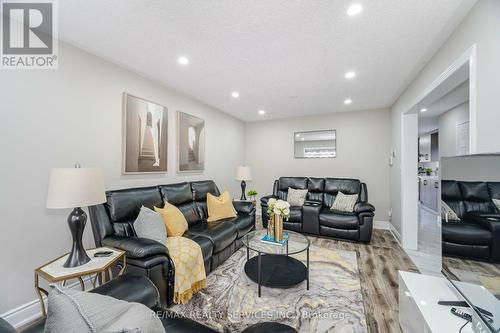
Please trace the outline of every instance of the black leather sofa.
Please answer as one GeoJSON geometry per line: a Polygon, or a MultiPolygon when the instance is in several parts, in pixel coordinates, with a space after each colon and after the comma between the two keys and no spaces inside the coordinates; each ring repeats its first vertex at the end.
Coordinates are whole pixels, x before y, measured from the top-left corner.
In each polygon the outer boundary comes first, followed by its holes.
{"type": "Polygon", "coordinates": [[[287,199],[288,188],[299,189],[307,189],[308,191],[304,207],[291,207],[289,220],[284,222],[284,229],[314,235],[344,239],[369,243],[371,239],[375,207],[368,203],[368,196],[366,184],[356,179],[324,178],[300,177],[281,177],[273,183],[273,194],[261,198],[262,218],[264,227],[267,227],[269,217],[267,212],[268,200],[272,198],[287,199]],[[358,194],[358,200],[352,213],[337,212],[330,209],[339,191],[345,194],[358,194]]]}
{"type": "MultiPolygon", "coordinates": [[[[124,301],[141,303],[155,311],[162,322],[166,332],[173,333],[190,333],[194,332],[205,333],[217,332],[192,320],[173,314],[160,306],[160,302],[158,290],[151,281],[144,276],[137,276],[125,274],[105,284],[94,289],[89,292],[110,296],[124,301]]],[[[19,332],[24,333],[44,333],[45,319],[41,319],[19,332]]],[[[0,333],[14,333],[17,331],[4,320],[0,318],[0,333]]]]}
{"type": "Polygon", "coordinates": [[[450,180],[443,180],[441,183],[441,198],[457,215],[461,220],[460,222],[446,221],[446,217],[442,215],[442,254],[467,258],[473,258],[488,261],[500,262],[500,212],[493,203],[492,198],[500,199],[500,182],[470,182],[450,180]]]}
{"type": "Polygon", "coordinates": [[[255,208],[251,202],[236,201],[233,203],[237,212],[237,217],[209,223],[205,222],[208,216],[206,201],[207,194],[220,195],[218,188],[213,181],[198,181],[139,188],[124,189],[106,192],[107,202],[103,204],[89,207],[90,218],[96,246],[109,246],[126,251],[127,261],[126,272],[142,274],[150,278],[159,290],[162,304],[169,306],[173,300],[174,274],[175,268],[167,249],[164,245],[152,240],[137,237],[133,228],[133,224],[142,206],[153,208],[153,206],[162,207],[165,200],[178,207],[187,219],[189,229],[183,236],[192,239],[200,245],[203,255],[207,274],[216,268],[242,246],[241,238],[249,232],[255,229],[255,208]]]}

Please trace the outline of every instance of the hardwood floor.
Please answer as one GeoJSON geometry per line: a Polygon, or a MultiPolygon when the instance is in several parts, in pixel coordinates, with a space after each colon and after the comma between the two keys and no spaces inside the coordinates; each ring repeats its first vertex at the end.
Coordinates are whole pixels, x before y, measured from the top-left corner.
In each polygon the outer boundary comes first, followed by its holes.
{"type": "Polygon", "coordinates": [[[416,272],[420,272],[389,231],[375,229],[373,235],[372,240],[370,244],[363,244],[338,240],[314,238],[313,243],[330,248],[354,251],[358,252],[358,262],[362,289],[365,307],[367,324],[370,333],[385,333],[402,332],[399,326],[398,309],[398,270],[416,272]]]}

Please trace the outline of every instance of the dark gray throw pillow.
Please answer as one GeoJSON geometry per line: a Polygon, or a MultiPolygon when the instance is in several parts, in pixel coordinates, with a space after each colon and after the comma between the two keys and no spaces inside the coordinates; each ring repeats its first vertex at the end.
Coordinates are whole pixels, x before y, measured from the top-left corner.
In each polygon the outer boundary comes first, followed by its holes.
{"type": "Polygon", "coordinates": [[[48,306],[47,319],[45,325],[45,333],[89,332],[94,333],[141,332],[164,333],[165,331],[161,322],[154,312],[143,304],[123,301],[112,297],[103,295],[64,288],[57,285],[51,285],[48,300],[48,306]]]}

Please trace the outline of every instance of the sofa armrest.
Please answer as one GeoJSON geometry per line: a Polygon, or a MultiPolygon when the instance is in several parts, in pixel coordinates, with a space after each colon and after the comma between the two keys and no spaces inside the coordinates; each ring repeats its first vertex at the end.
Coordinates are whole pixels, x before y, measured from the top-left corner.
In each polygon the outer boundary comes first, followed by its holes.
{"type": "Polygon", "coordinates": [[[140,303],[150,308],[160,305],[160,296],[158,290],[151,280],[144,276],[129,274],[125,274],[115,278],[100,286],[90,291],[90,292],[113,297],[117,299],[132,302],[140,303]]]}
{"type": "Polygon", "coordinates": [[[252,202],[248,201],[233,201],[233,205],[235,209],[238,214],[252,215],[255,210],[255,208],[252,202]]]}
{"type": "Polygon", "coordinates": [[[491,255],[491,259],[495,261],[500,261],[500,214],[490,214],[470,213],[466,213],[462,220],[469,222],[474,223],[490,231],[492,235],[491,249],[490,250],[491,255]]]}
{"type": "Polygon", "coordinates": [[[304,206],[321,206],[322,204],[322,202],[318,200],[305,200],[304,202],[304,206]]]}
{"type": "Polygon", "coordinates": [[[133,237],[125,237],[112,236],[102,239],[102,246],[108,246],[112,247],[126,251],[127,257],[134,259],[140,259],[145,258],[156,255],[163,255],[168,256],[168,249],[162,244],[156,241],[149,239],[145,238],[133,237]]]}
{"type": "Polygon", "coordinates": [[[262,205],[267,206],[267,203],[269,199],[273,198],[278,199],[278,197],[273,195],[269,195],[265,196],[260,199],[261,203],[261,207],[262,205]]]}
{"type": "Polygon", "coordinates": [[[375,211],[375,207],[373,205],[366,202],[358,202],[354,207],[354,212],[357,214],[359,214],[363,212],[369,212],[373,213],[375,211]]]}

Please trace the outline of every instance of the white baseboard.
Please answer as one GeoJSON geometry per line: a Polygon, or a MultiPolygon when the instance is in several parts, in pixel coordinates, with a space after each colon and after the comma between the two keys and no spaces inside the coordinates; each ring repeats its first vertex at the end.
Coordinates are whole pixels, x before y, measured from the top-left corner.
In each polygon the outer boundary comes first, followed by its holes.
{"type": "MultiPolygon", "coordinates": [[[[0,314],[0,317],[8,322],[17,329],[18,328],[31,322],[33,322],[42,316],[41,306],[39,301],[40,300],[36,299],[31,301],[4,313],[0,314]]],[[[85,290],[89,290],[93,288],[91,280],[91,277],[86,277],[88,278],[83,279],[85,286],[85,290]]],[[[67,288],[75,289],[76,290],[80,290],[80,283],[77,281],[68,285],[67,284],[67,288]]],[[[47,300],[44,296],[44,303],[47,308],[47,300]]]]}
{"type": "Polygon", "coordinates": [[[386,221],[379,221],[375,220],[374,222],[373,220],[373,228],[376,229],[389,230],[391,229],[391,225],[390,222],[386,221]]]}
{"type": "Polygon", "coordinates": [[[401,247],[402,245],[402,239],[400,234],[392,224],[390,224],[390,230],[393,235],[398,242],[401,247]]]}

